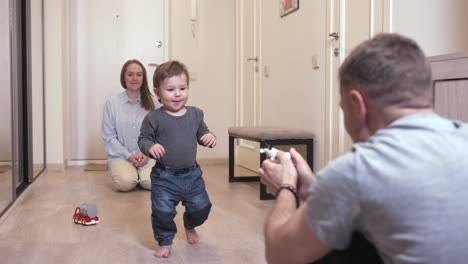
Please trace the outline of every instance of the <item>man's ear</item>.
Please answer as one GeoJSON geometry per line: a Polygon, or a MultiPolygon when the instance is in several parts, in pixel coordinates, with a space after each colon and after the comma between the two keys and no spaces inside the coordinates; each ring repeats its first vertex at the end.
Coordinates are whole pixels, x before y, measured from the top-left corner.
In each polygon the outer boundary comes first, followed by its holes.
{"type": "Polygon", "coordinates": [[[351,110],[355,116],[364,121],[367,119],[368,109],[365,98],[361,92],[357,90],[353,89],[348,93],[350,94],[351,102],[351,110]]]}

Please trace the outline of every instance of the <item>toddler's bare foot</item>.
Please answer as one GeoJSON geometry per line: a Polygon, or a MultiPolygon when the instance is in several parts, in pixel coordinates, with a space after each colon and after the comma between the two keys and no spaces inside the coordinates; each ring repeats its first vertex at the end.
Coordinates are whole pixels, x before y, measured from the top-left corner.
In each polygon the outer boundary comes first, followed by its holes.
{"type": "Polygon", "coordinates": [[[185,228],[186,238],[187,236],[187,241],[191,244],[195,244],[199,242],[199,238],[197,233],[195,229],[189,229],[185,228]]]}
{"type": "Polygon", "coordinates": [[[168,258],[170,254],[172,246],[173,245],[168,245],[170,246],[161,246],[158,248],[156,250],[154,254],[155,257],[160,258],[168,258]]]}

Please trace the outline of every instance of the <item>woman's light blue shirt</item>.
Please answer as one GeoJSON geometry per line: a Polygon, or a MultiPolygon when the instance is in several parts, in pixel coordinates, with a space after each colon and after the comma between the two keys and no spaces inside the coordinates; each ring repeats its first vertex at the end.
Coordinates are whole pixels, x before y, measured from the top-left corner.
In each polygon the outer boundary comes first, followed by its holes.
{"type": "MultiPolygon", "coordinates": [[[[108,166],[115,160],[128,160],[128,157],[132,155],[140,155],[141,153],[137,143],[142,121],[149,111],[144,109],[141,105],[141,96],[138,97],[135,103],[131,103],[130,99],[125,91],[113,97],[107,101],[104,108],[103,123],[102,136],[105,142],[105,148],[108,155],[108,166]]],[[[148,163],[140,168],[154,165],[155,161],[153,159],[149,159],[148,163]]]]}

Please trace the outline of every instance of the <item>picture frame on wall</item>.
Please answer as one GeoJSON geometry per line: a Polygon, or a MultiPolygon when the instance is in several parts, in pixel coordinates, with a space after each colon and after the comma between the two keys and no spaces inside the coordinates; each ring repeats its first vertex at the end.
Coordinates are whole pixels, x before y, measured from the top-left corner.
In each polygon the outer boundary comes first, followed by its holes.
{"type": "Polygon", "coordinates": [[[286,16],[287,15],[299,9],[299,0],[279,0],[280,17],[286,16]]]}

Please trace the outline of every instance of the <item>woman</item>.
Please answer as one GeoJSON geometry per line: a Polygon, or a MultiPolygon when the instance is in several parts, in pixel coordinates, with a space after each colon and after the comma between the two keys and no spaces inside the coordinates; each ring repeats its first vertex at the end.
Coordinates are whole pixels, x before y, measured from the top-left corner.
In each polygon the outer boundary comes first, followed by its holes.
{"type": "Polygon", "coordinates": [[[129,60],[123,66],[121,71],[120,80],[121,84],[125,91],[113,97],[106,102],[104,110],[103,125],[103,138],[105,142],[106,151],[108,155],[108,165],[115,187],[120,191],[129,191],[135,188],[139,184],[143,189],[151,190],[150,173],[155,161],[141,153],[137,144],[141,124],[143,119],[147,113],[155,108],[155,103],[148,87],[146,70],[140,61],[136,60],[129,60]]]}

